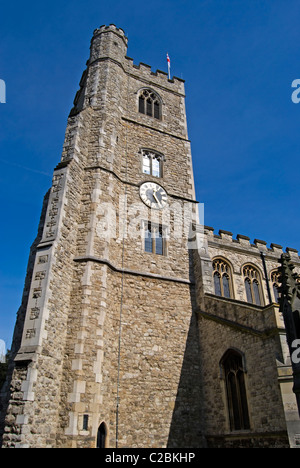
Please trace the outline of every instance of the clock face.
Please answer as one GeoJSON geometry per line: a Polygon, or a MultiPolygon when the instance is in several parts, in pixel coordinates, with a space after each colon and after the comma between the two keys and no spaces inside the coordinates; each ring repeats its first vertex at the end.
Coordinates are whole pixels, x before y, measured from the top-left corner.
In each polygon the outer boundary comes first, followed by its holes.
{"type": "Polygon", "coordinates": [[[146,205],[151,208],[156,209],[162,209],[166,206],[167,202],[167,195],[165,190],[159,185],[153,182],[146,182],[140,186],[140,194],[141,198],[146,205]]]}

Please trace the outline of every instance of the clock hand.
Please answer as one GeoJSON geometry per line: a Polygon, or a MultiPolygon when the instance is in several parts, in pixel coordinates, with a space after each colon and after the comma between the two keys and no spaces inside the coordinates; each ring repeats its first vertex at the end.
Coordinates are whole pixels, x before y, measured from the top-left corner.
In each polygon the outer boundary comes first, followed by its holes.
{"type": "Polygon", "coordinates": [[[155,199],[158,205],[160,206],[160,202],[157,197],[156,195],[156,191],[157,190],[153,191],[153,196],[155,199]]]}

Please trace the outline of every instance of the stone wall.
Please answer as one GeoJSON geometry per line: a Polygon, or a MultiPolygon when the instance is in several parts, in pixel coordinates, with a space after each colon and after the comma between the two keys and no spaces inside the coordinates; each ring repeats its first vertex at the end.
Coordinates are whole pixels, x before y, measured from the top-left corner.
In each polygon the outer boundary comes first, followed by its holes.
{"type": "MultiPolygon", "coordinates": [[[[214,234],[213,228],[205,227],[205,233],[207,236],[208,252],[211,259],[218,258],[225,258],[231,267],[233,283],[233,297],[238,300],[247,301],[245,290],[242,269],[245,264],[251,264],[257,268],[260,275],[263,297],[263,305],[268,305],[270,302],[267,289],[267,282],[269,283],[271,294],[271,302],[276,302],[272,288],[271,275],[273,271],[277,270],[280,265],[279,260],[283,252],[283,247],[277,244],[271,243],[269,249],[266,242],[261,240],[255,239],[252,244],[249,237],[242,235],[237,235],[236,239],[233,238],[233,233],[220,230],[218,235],[214,234]],[[267,277],[265,274],[262,253],[263,255],[267,272],[267,277]]],[[[288,247],[286,250],[290,255],[295,266],[295,271],[300,272],[300,261],[297,250],[288,247]]],[[[214,293],[213,283],[207,292],[214,293]]]]}
{"type": "MultiPolygon", "coordinates": [[[[297,446],[295,435],[300,428],[295,396],[292,391],[292,377],[289,354],[286,341],[283,317],[279,312],[279,304],[276,304],[272,286],[271,273],[279,268],[279,259],[283,251],[281,246],[272,243],[269,249],[264,241],[256,240],[251,245],[249,237],[239,234],[235,240],[231,232],[221,231],[216,236],[211,228],[206,227],[202,231],[198,226],[197,231],[199,247],[194,253],[194,258],[200,337],[200,355],[206,357],[201,359],[201,367],[203,379],[204,429],[209,447],[266,447],[297,446]],[[250,431],[232,431],[230,427],[225,381],[222,375],[221,361],[226,352],[231,349],[238,350],[245,362],[246,370],[245,377],[250,420],[250,431]],[[224,260],[230,267],[229,272],[232,283],[231,298],[215,296],[213,277],[213,260],[218,258],[224,260]],[[251,264],[258,270],[263,302],[259,305],[247,303],[242,266],[247,264],[251,264]],[[271,294],[270,300],[267,283],[271,294]]],[[[300,271],[299,257],[294,249],[286,249],[291,255],[297,271],[300,271]]]]}
{"type": "Polygon", "coordinates": [[[199,444],[198,422],[200,413],[199,390],[199,357],[197,324],[191,308],[191,285],[114,271],[107,266],[95,261],[87,263],[80,260],[78,264],[78,278],[88,277],[88,283],[74,291],[74,307],[68,326],[68,342],[64,367],[65,377],[61,395],[61,413],[66,429],[57,442],[63,446],[94,446],[98,427],[104,420],[109,428],[109,445],[115,447],[118,432],[118,447],[162,447],[168,445],[199,444]],[[84,433],[82,423],[84,414],[89,415],[89,430],[84,433]],[[182,438],[182,423],[187,428],[184,442],[182,438]],[[118,429],[116,425],[118,411],[118,429]]]}

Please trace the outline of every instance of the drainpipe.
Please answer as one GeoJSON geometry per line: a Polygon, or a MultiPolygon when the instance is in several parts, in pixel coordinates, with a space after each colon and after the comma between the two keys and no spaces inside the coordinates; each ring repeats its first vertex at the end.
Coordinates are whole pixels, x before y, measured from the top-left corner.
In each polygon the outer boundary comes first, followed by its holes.
{"type": "Polygon", "coordinates": [[[269,301],[269,302],[271,305],[273,301],[272,300],[270,289],[269,281],[268,276],[266,265],[265,257],[265,253],[261,251],[260,253],[263,265],[266,282],[267,289],[269,301]]]}

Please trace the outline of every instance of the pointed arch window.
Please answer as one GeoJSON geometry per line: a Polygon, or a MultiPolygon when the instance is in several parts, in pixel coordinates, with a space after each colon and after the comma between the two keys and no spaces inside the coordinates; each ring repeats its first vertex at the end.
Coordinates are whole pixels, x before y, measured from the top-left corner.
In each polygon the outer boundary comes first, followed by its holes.
{"type": "Polygon", "coordinates": [[[245,289],[247,302],[258,305],[263,305],[260,275],[257,269],[251,265],[245,265],[243,269],[243,273],[245,289]]]}
{"type": "Polygon", "coordinates": [[[242,354],[235,350],[231,349],[226,352],[221,361],[221,365],[222,375],[225,381],[228,411],[231,431],[250,429],[250,424],[247,398],[245,380],[245,372],[242,354]]]}
{"type": "Polygon", "coordinates": [[[279,278],[280,276],[280,272],[277,270],[273,270],[275,271],[271,272],[271,281],[273,292],[274,299],[276,303],[279,303],[280,296],[279,289],[280,282],[279,278]]]}
{"type": "Polygon", "coordinates": [[[163,161],[164,157],[160,154],[153,151],[147,150],[142,150],[142,170],[144,174],[152,175],[152,176],[156,177],[161,178],[163,173],[163,161]]]}
{"type": "Polygon", "coordinates": [[[213,276],[215,292],[216,295],[228,298],[230,298],[233,296],[232,291],[232,280],[231,269],[228,263],[222,259],[214,259],[213,262],[213,276]]]}
{"type": "Polygon", "coordinates": [[[149,89],[142,89],[139,95],[138,104],[138,108],[140,113],[153,117],[159,120],[161,119],[161,101],[158,95],[153,91],[149,89]]]}
{"type": "Polygon", "coordinates": [[[103,422],[102,422],[98,429],[97,436],[97,448],[106,448],[107,442],[107,428],[105,423],[103,422]]]}

